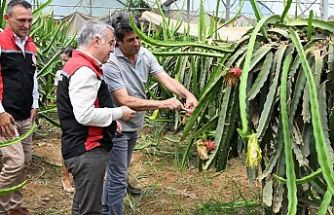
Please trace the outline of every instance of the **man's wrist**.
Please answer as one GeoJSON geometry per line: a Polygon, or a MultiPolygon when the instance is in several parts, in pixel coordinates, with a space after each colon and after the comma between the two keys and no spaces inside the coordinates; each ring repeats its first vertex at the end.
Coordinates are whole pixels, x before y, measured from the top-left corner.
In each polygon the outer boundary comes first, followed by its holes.
{"type": "Polygon", "coordinates": [[[112,108],[112,120],[114,121],[122,118],[123,114],[123,111],[121,107],[116,107],[118,108],[112,108]]]}
{"type": "Polygon", "coordinates": [[[196,99],[196,98],[193,94],[189,92],[189,93],[186,94],[186,99],[196,99]]]}
{"type": "Polygon", "coordinates": [[[157,101],[157,109],[165,109],[166,107],[165,100],[160,100],[162,101],[157,101]]]}

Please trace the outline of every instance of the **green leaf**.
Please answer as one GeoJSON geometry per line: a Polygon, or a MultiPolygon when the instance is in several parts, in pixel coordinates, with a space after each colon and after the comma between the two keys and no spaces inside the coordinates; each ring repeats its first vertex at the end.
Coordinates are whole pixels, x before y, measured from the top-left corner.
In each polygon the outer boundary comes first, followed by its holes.
{"type": "Polygon", "coordinates": [[[53,2],[53,0],[48,0],[42,4],[38,5],[38,6],[35,10],[34,8],[33,15],[35,16],[41,13],[42,11],[43,10],[53,2]]]}
{"type": "Polygon", "coordinates": [[[53,67],[53,65],[57,63],[56,61],[57,57],[58,59],[61,51],[60,49],[58,52],[53,55],[43,67],[38,73],[38,77],[42,76],[42,77],[47,75],[48,74],[55,72],[49,69],[52,67],[53,67]]]}
{"type": "MultiPolygon", "coordinates": [[[[251,5],[253,9],[253,10],[258,22],[262,19],[261,11],[260,10],[258,6],[257,0],[250,0],[251,5]]],[[[266,30],[262,25],[261,27],[261,31],[264,37],[267,38],[268,38],[268,36],[266,30]]]]}
{"type": "Polygon", "coordinates": [[[199,31],[198,29],[198,37],[200,41],[203,41],[206,37],[206,18],[204,9],[203,0],[200,0],[199,18],[198,27],[199,31]]]}
{"type": "Polygon", "coordinates": [[[53,119],[53,118],[44,113],[39,114],[39,117],[43,118],[54,126],[55,126],[59,128],[60,128],[60,124],[58,120],[57,119],[53,119]]]}
{"type": "Polygon", "coordinates": [[[130,19],[131,21],[131,25],[134,31],[143,41],[147,43],[155,46],[172,47],[179,47],[177,48],[184,47],[196,47],[211,50],[220,51],[218,52],[228,53],[233,52],[233,50],[230,46],[228,47],[219,46],[204,44],[206,43],[192,42],[184,42],[168,41],[164,41],[164,42],[153,39],[147,36],[141,31],[137,28],[132,19],[130,19]]]}
{"type": "Polygon", "coordinates": [[[271,114],[276,101],[276,99],[275,101],[277,91],[280,74],[282,66],[283,58],[287,47],[285,45],[281,45],[283,46],[280,46],[275,54],[274,60],[275,70],[275,75],[269,90],[266,101],[264,105],[263,110],[261,113],[258,127],[256,128],[257,138],[261,140],[268,126],[270,120],[272,116],[271,114]]]}
{"type": "Polygon", "coordinates": [[[286,15],[287,15],[292,3],[292,0],[287,0],[285,3],[285,5],[283,13],[282,13],[280,22],[283,23],[285,19],[286,15]]]}
{"type": "MultiPolygon", "coordinates": [[[[192,128],[195,123],[198,119],[199,118],[201,118],[204,112],[207,108],[208,104],[207,102],[203,103],[202,103],[204,106],[199,109],[200,103],[195,110],[189,119],[184,129],[184,132],[183,136],[181,137],[181,141],[183,141],[186,136],[188,136],[189,131],[190,133],[190,128],[192,128]],[[188,132],[186,134],[185,131],[187,131],[188,132]],[[196,116],[196,118],[194,117],[192,116],[196,116]],[[185,129],[187,128],[187,130],[185,129]],[[197,115],[194,115],[195,114],[197,115]],[[188,126],[188,129],[187,127],[188,126]]],[[[181,163],[181,170],[183,170],[185,168],[187,161],[189,158],[189,153],[192,147],[194,142],[194,138],[188,138],[187,148],[183,154],[183,157],[181,163]]],[[[196,130],[196,129],[197,128],[193,129],[196,130]]]]}
{"type": "Polygon", "coordinates": [[[6,5],[7,1],[6,0],[2,0],[1,2],[0,11],[0,26],[3,30],[5,26],[4,17],[4,16],[6,12],[6,5]]]}
{"type": "Polygon", "coordinates": [[[313,27],[312,23],[314,15],[314,14],[313,10],[311,10],[308,18],[308,22],[307,33],[307,37],[309,41],[311,40],[313,31],[313,27]]]}
{"type": "Polygon", "coordinates": [[[286,166],[287,183],[288,201],[288,212],[287,214],[291,215],[295,215],[297,212],[297,191],[296,180],[295,169],[292,151],[291,150],[292,146],[291,139],[291,134],[289,126],[288,114],[287,107],[287,81],[288,73],[292,58],[289,52],[286,58],[285,58],[283,67],[281,83],[281,91],[280,102],[281,117],[283,129],[284,143],[285,160],[286,166]]]}
{"type": "MultiPolygon", "coordinates": [[[[329,22],[317,19],[313,19],[312,22],[312,27],[315,28],[319,28],[323,30],[325,30],[331,33],[334,32],[334,24],[333,22],[329,22]]],[[[298,27],[299,26],[308,26],[309,22],[308,23],[308,19],[296,19],[291,21],[290,21],[286,23],[287,25],[292,26],[298,27]]]]}
{"type": "Polygon", "coordinates": [[[206,99],[200,99],[198,105],[188,120],[185,126],[181,140],[183,140],[188,136],[191,131],[193,131],[193,127],[198,120],[198,119],[205,111],[208,105],[208,102],[211,100],[204,98],[206,99]]]}
{"type": "Polygon", "coordinates": [[[263,63],[261,70],[248,93],[248,100],[252,100],[260,91],[267,79],[272,67],[273,58],[273,54],[274,53],[270,52],[266,55],[266,57],[263,63]]]}
{"type": "Polygon", "coordinates": [[[328,210],[329,209],[333,194],[331,193],[330,189],[327,189],[327,190],[324,196],[319,209],[318,215],[326,215],[328,210]]]}
{"type": "Polygon", "coordinates": [[[253,58],[252,58],[250,67],[249,68],[250,71],[254,69],[254,68],[258,63],[262,61],[262,59],[266,56],[269,51],[275,47],[272,45],[265,45],[261,47],[260,47],[254,54],[253,58]]]}
{"type": "Polygon", "coordinates": [[[272,28],[268,29],[269,34],[270,33],[274,33],[284,37],[285,39],[289,39],[289,35],[287,31],[284,29],[273,27],[275,28],[272,28]]]}
{"type": "Polygon", "coordinates": [[[19,184],[9,188],[1,188],[0,191],[0,196],[4,196],[9,194],[10,193],[15,192],[19,190],[25,186],[27,182],[27,180],[24,181],[19,184]]]}
{"type": "Polygon", "coordinates": [[[278,137],[281,137],[282,135],[282,127],[280,126],[279,125],[277,137],[274,143],[274,151],[271,156],[269,160],[268,164],[266,164],[266,168],[258,178],[261,180],[262,180],[272,173],[273,170],[277,164],[278,161],[281,156],[283,149],[283,140],[278,137]]]}
{"type": "Polygon", "coordinates": [[[222,136],[221,140],[220,149],[221,147],[220,153],[217,154],[217,161],[216,168],[217,166],[217,171],[220,171],[225,169],[227,165],[228,157],[231,147],[235,147],[238,142],[237,134],[235,134],[238,120],[238,97],[237,92],[238,91],[234,90],[233,95],[232,94],[233,99],[229,106],[229,111],[224,130],[223,137],[222,136]]]}
{"type": "MultiPolygon", "coordinates": [[[[294,144],[293,149],[300,166],[308,166],[308,162],[307,158],[310,154],[310,151],[309,144],[307,144],[307,141],[303,142],[303,137],[299,129],[298,125],[299,124],[295,122],[293,125],[292,133],[294,140],[294,144]],[[300,147],[301,149],[298,148],[300,147]],[[297,150],[294,149],[296,148],[297,150]]],[[[289,122],[291,126],[293,124],[289,122]]]]}
{"type": "Polygon", "coordinates": [[[247,46],[244,46],[238,49],[236,49],[236,51],[228,58],[228,62],[226,63],[226,67],[233,67],[231,66],[235,65],[235,63],[240,57],[241,56],[245,54],[247,50],[247,46]]]}
{"type": "Polygon", "coordinates": [[[206,52],[190,51],[179,51],[175,52],[171,51],[154,51],[153,54],[160,57],[161,56],[165,57],[168,56],[194,56],[211,57],[220,58],[224,58],[226,55],[218,53],[214,53],[210,52],[211,53],[206,52]]]}
{"type": "Polygon", "coordinates": [[[325,82],[321,84],[319,88],[319,97],[320,111],[322,126],[324,129],[323,131],[325,136],[326,142],[328,149],[328,151],[330,158],[334,158],[333,147],[332,149],[331,143],[329,139],[329,133],[328,122],[327,118],[328,118],[327,114],[327,110],[326,93],[326,82],[325,82]]]}
{"type": "Polygon", "coordinates": [[[251,61],[253,54],[254,48],[256,41],[257,35],[259,31],[265,23],[266,23],[273,20],[277,20],[278,18],[277,16],[273,16],[265,19],[260,20],[255,27],[252,33],[247,47],[247,51],[242,74],[240,78],[239,95],[240,112],[241,120],[241,124],[242,128],[239,131],[239,133],[243,138],[246,137],[249,131],[248,125],[247,114],[248,108],[247,89],[248,77],[250,69],[251,61]]]}
{"type": "MultiPolygon", "coordinates": [[[[317,177],[321,176],[321,170],[319,167],[319,169],[311,173],[310,174],[299,179],[296,179],[296,184],[299,185],[300,185],[311,182],[313,180],[317,177]]],[[[283,184],[287,183],[287,180],[274,174],[273,173],[273,177],[278,181],[283,184]]]]}
{"type": "Polygon", "coordinates": [[[291,112],[290,119],[290,124],[292,124],[292,122],[295,116],[300,99],[303,94],[301,93],[305,92],[306,77],[301,68],[300,71],[298,74],[297,79],[294,85],[295,89],[294,90],[292,99],[291,103],[290,114],[291,112]]]}
{"type": "MultiPolygon", "coordinates": [[[[163,11],[161,7],[161,4],[159,0],[156,0],[156,5],[158,6],[159,14],[161,15],[162,19],[162,25],[163,37],[165,40],[170,38],[170,34],[168,30],[169,28],[166,20],[167,20],[166,16],[165,16],[163,11]]],[[[136,26],[135,24],[134,26],[136,26]]]]}
{"type": "MultiPolygon", "coordinates": [[[[208,159],[203,168],[204,169],[208,169],[210,165],[211,165],[219,150],[223,150],[221,148],[222,142],[222,136],[224,132],[225,125],[228,112],[227,110],[230,102],[231,96],[230,98],[231,94],[232,88],[228,86],[224,90],[224,97],[221,104],[221,108],[219,112],[219,117],[217,126],[216,131],[215,139],[214,140],[216,145],[216,149],[213,151],[209,157],[209,161],[208,159]]],[[[225,148],[229,146],[229,145],[225,143],[225,148]]]]}
{"type": "Polygon", "coordinates": [[[289,33],[292,41],[296,48],[302,64],[307,80],[307,84],[309,89],[311,108],[313,132],[316,144],[316,150],[319,164],[322,169],[323,175],[326,182],[333,195],[334,191],[334,179],[332,170],[333,166],[332,158],[330,158],[328,151],[328,147],[326,143],[326,138],[324,133],[324,129],[321,121],[321,117],[318,96],[317,89],[311,68],[307,61],[305,52],[299,38],[298,34],[293,30],[289,28],[289,33]]]}

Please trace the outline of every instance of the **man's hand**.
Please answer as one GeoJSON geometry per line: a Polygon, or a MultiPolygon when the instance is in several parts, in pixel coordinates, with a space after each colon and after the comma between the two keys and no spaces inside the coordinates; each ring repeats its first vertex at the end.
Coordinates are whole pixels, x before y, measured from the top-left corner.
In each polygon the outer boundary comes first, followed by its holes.
{"type": "Polygon", "coordinates": [[[178,99],[174,98],[169,98],[171,99],[168,99],[161,101],[162,103],[161,109],[170,109],[168,110],[180,109],[184,108],[183,105],[178,99]]]}
{"type": "Polygon", "coordinates": [[[188,115],[191,115],[194,109],[198,106],[199,102],[197,100],[194,96],[189,96],[188,98],[187,96],[185,107],[186,110],[188,115]]]}
{"type": "Polygon", "coordinates": [[[125,121],[129,120],[135,117],[136,116],[136,112],[128,107],[126,106],[121,106],[123,113],[122,117],[121,119],[125,121]]]}
{"type": "Polygon", "coordinates": [[[12,138],[16,136],[16,129],[14,123],[15,125],[15,120],[12,115],[6,112],[2,112],[4,113],[0,113],[0,136],[6,138],[12,138]]]}
{"type": "Polygon", "coordinates": [[[38,109],[31,109],[30,119],[32,123],[33,122],[36,120],[38,109]]]}
{"type": "Polygon", "coordinates": [[[123,128],[122,129],[122,125],[117,119],[116,122],[116,127],[117,125],[116,129],[116,133],[119,134],[122,132],[123,128]]]}

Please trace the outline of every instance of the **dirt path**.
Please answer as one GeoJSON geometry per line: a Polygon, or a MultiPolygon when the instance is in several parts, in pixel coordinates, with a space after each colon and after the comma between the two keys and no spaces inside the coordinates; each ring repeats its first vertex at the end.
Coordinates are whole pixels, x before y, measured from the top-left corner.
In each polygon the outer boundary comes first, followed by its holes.
{"type": "MultiPolygon", "coordinates": [[[[196,208],[207,202],[229,202],[259,199],[259,189],[249,186],[246,177],[245,169],[243,163],[243,159],[236,159],[229,161],[229,166],[223,173],[217,173],[213,171],[198,172],[197,168],[191,166],[184,172],[179,171],[175,157],[178,150],[170,146],[166,146],[163,154],[158,150],[147,150],[135,151],[131,167],[131,174],[130,179],[132,183],[143,188],[144,192],[140,197],[136,197],[128,196],[125,201],[125,208],[126,214],[160,215],[189,214],[196,214],[196,208]]],[[[29,183],[24,189],[24,193],[28,207],[35,214],[47,215],[56,214],[66,215],[70,213],[72,195],[64,192],[61,186],[60,175],[60,163],[59,138],[51,136],[35,141],[33,165],[29,169],[29,183]]]]}

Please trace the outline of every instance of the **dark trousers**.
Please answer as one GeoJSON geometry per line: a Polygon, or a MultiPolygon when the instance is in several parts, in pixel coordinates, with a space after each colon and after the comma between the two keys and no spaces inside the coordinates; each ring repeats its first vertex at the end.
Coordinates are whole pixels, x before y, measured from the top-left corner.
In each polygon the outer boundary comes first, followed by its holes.
{"type": "Polygon", "coordinates": [[[73,176],[75,187],[75,192],[73,200],[72,209],[72,215],[102,215],[102,205],[101,201],[105,171],[107,163],[108,155],[107,151],[102,148],[96,148],[80,155],[69,159],[64,160],[66,165],[73,176]]]}

